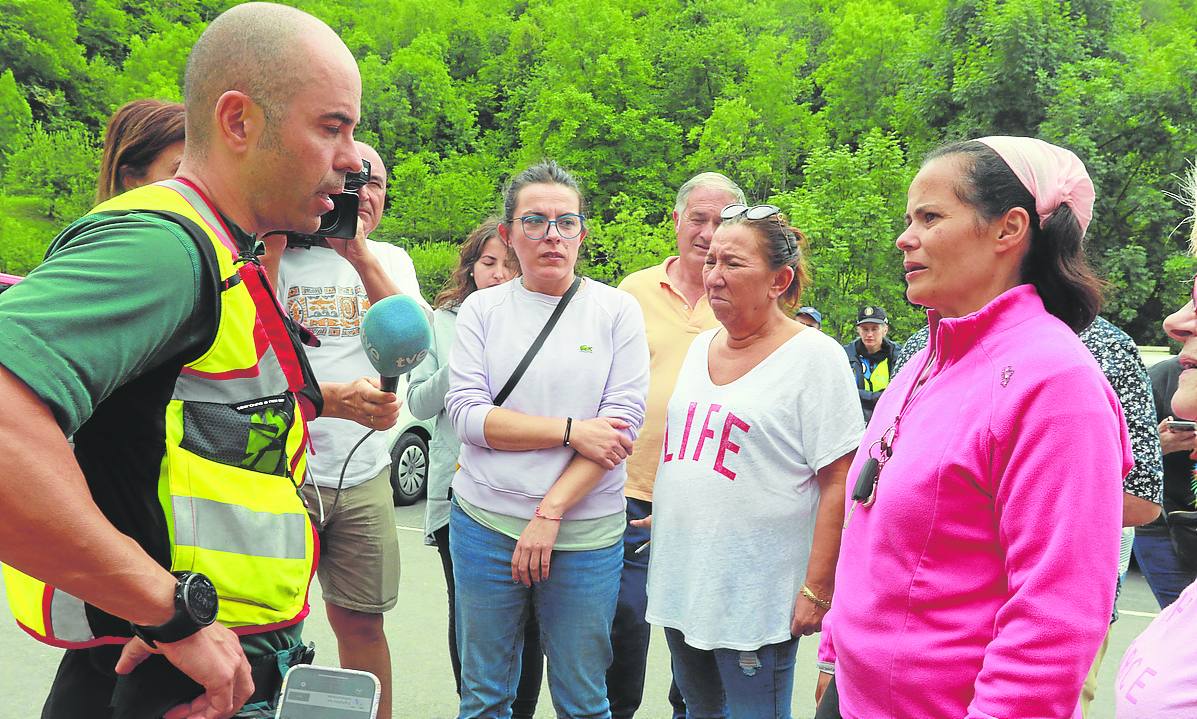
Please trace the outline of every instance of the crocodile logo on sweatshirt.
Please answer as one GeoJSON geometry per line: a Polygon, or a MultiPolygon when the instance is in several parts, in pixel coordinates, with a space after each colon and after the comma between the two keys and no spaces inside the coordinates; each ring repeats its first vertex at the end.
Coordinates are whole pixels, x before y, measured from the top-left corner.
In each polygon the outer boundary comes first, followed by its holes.
{"type": "Polygon", "coordinates": [[[593,353],[593,348],[589,345],[583,344],[579,346],[579,351],[583,353],[593,353]]]}

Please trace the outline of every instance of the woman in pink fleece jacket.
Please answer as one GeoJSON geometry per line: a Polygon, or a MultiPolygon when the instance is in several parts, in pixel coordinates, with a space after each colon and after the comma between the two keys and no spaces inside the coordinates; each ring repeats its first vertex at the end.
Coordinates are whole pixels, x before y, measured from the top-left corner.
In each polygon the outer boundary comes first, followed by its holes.
{"type": "Polygon", "coordinates": [[[1123,477],[1132,465],[1128,436],[1117,398],[1075,333],[1092,321],[1101,303],[1096,281],[1084,262],[1082,239],[1092,212],[1093,187],[1079,159],[1066,150],[1029,138],[997,137],[948,145],[930,155],[908,190],[907,229],[896,242],[903,255],[910,302],[929,307],[930,341],[882,395],[847,480],[856,497],[873,494],[870,506],[849,507],[837,571],[833,606],[825,623],[820,668],[834,668],[840,713],[850,719],[1072,717],[1082,683],[1107,629],[1114,598],[1123,477]]]}

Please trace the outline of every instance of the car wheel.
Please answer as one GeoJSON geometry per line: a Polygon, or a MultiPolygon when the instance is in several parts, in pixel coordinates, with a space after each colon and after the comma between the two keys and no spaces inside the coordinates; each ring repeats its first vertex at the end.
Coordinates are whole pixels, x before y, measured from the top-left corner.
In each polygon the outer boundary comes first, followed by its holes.
{"type": "Polygon", "coordinates": [[[427,444],[419,435],[408,432],[402,435],[392,448],[392,458],[390,479],[393,490],[394,506],[409,506],[418,501],[426,491],[429,461],[427,444]]]}

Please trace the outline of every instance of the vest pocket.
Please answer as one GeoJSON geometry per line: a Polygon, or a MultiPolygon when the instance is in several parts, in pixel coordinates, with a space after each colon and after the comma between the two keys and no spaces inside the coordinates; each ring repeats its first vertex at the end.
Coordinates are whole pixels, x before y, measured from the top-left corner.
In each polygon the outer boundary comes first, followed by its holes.
{"type": "Polygon", "coordinates": [[[183,402],[183,432],[180,445],[183,449],[215,462],[275,476],[287,476],[287,438],[295,416],[294,398],[290,395],[278,395],[235,404],[229,404],[189,401],[183,402]]]}
{"type": "Polygon", "coordinates": [[[310,519],[290,479],[217,463],[181,448],[168,449],[169,468],[166,485],[159,489],[168,521],[172,550],[171,571],[198,571],[208,576],[216,587],[220,600],[218,620],[230,627],[271,625],[295,619],[303,612],[314,563],[315,537],[310,519]]]}

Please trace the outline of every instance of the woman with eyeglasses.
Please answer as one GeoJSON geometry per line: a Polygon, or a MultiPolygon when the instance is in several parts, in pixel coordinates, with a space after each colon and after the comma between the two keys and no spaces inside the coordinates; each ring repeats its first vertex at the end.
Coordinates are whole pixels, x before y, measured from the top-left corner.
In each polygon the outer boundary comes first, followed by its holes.
{"type": "Polygon", "coordinates": [[[929,308],[930,345],[913,356],[879,401],[849,473],[850,498],[836,578],[837,599],[825,626],[820,656],[834,672],[840,714],[851,719],[902,717],[1078,717],[1081,686],[1108,629],[1118,570],[1123,478],[1133,465],[1126,426],[1115,394],[1075,333],[1092,323],[1100,304],[1099,286],[1084,260],[1083,239],[1092,211],[1095,190],[1081,161],[1069,151],[1029,137],[989,137],[949,145],[931,153],[908,189],[907,229],[899,236],[910,302],[929,308]]]}
{"type": "Polygon", "coordinates": [[[725,208],[707,254],[703,274],[706,295],[720,327],[700,334],[690,346],[668,406],[662,458],[656,475],[646,620],[663,627],[672,655],[674,676],[692,718],[789,719],[798,638],[816,633],[832,601],[844,502],[845,475],[863,428],[854,378],[837,341],[791,318],[808,281],[803,256],[804,237],[770,205],[748,207],[736,203],[725,208]]]}
{"type": "MultiPolygon", "coordinates": [[[[1116,718],[1121,719],[1191,719],[1197,712],[1197,583],[1192,583],[1131,643],[1122,660],[1116,684],[1116,718]]],[[[1183,344],[1178,357],[1181,369],[1171,401],[1171,409],[1177,419],[1197,420],[1197,362],[1197,277],[1193,277],[1191,300],[1164,320],[1164,329],[1171,338],[1183,344]]],[[[1181,194],[1191,205],[1193,227],[1190,239],[1190,253],[1197,256],[1197,165],[1188,174],[1181,194]]]]}
{"type": "Polygon", "coordinates": [[[583,200],[575,180],[554,162],[544,162],[519,173],[507,187],[499,236],[517,254],[522,274],[521,279],[472,293],[459,307],[445,408],[462,445],[454,480],[449,537],[456,593],[456,626],[461,665],[460,718],[508,716],[516,690],[525,620],[534,605],[548,666],[549,685],[558,717],[610,718],[604,677],[612,658],[610,635],[623,561],[625,459],[643,419],[648,379],[648,350],[642,313],[631,295],[574,274],[579,251],[586,234],[583,200]]]}
{"type": "MultiPolygon", "coordinates": [[[[455,473],[460,445],[443,405],[449,380],[449,351],[454,341],[458,311],[464,300],[476,291],[502,284],[519,275],[518,259],[499,236],[500,220],[490,217],[473,230],[461,245],[458,264],[434,302],[432,346],[427,357],[412,373],[407,391],[407,406],[416,419],[437,419],[431,442],[425,521],[425,543],[436,547],[441,559],[447,585],[449,614],[448,633],[450,659],[459,696],[461,683],[461,665],[457,645],[453,567],[449,544],[450,484],[455,473]]],[[[531,719],[538,703],[544,664],[534,614],[530,612],[524,634],[524,645],[516,697],[512,706],[512,719],[531,719]]]]}

